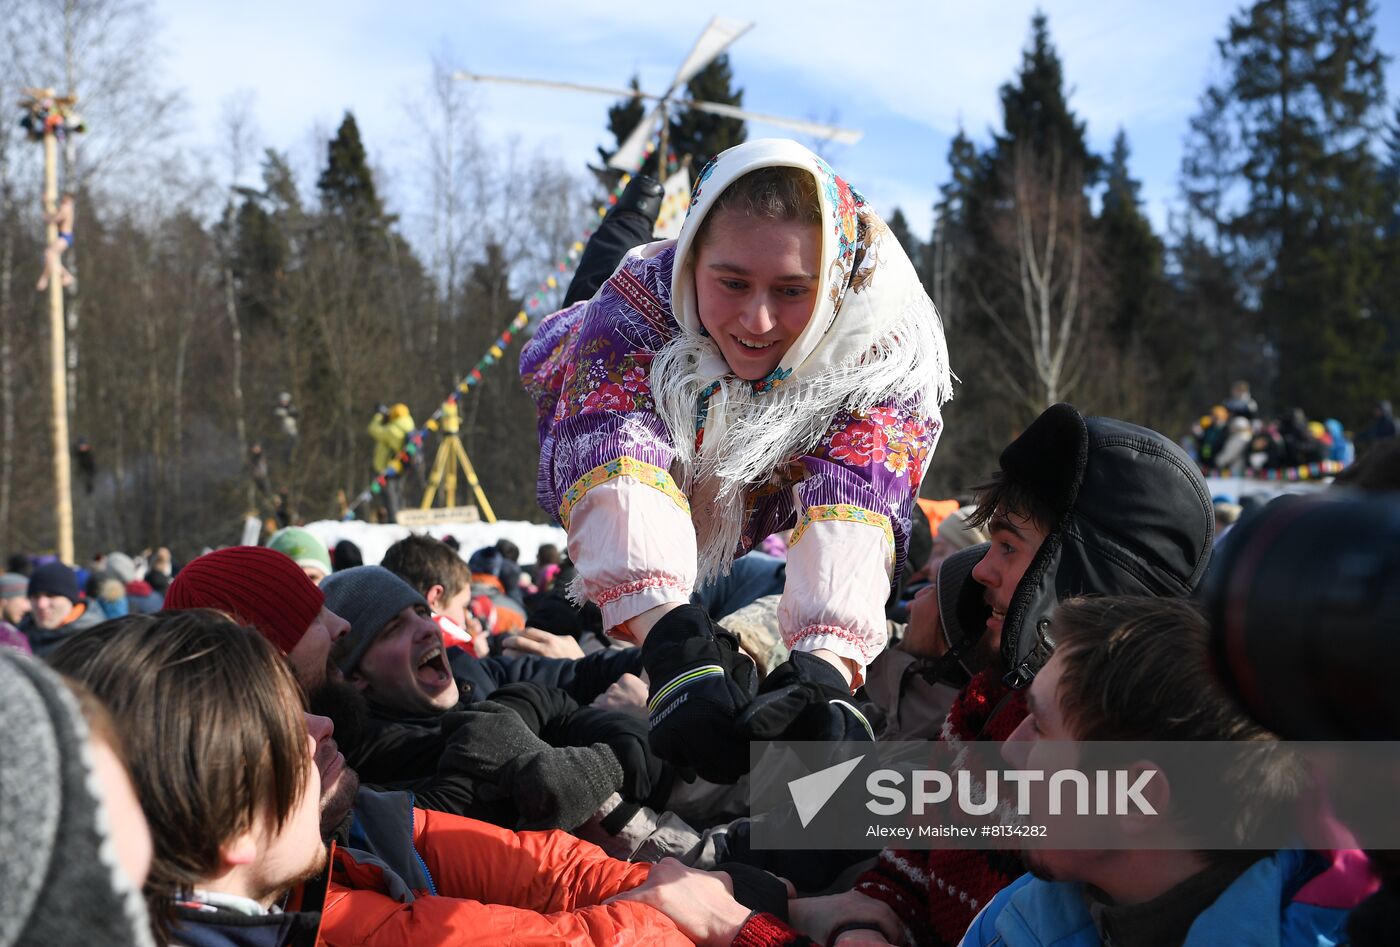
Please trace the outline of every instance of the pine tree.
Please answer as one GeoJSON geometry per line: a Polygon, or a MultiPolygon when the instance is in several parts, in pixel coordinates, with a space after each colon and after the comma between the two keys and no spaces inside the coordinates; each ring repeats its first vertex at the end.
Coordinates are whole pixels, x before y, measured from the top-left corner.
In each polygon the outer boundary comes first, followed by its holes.
{"type": "Polygon", "coordinates": [[[1079,376],[1093,307],[1086,283],[1086,263],[1094,260],[1087,187],[1098,166],[1086,143],[1085,126],[1068,105],[1061,61],[1050,37],[1047,17],[1037,12],[1031,23],[1031,35],[1015,78],[1002,86],[1003,129],[996,134],[993,147],[975,163],[960,155],[954,157],[973,178],[959,196],[970,248],[956,284],[955,294],[982,317],[969,323],[987,323],[983,341],[1003,389],[1012,392],[1027,414],[1072,395],[1079,376]]]}
{"type": "Polygon", "coordinates": [[[347,111],[335,137],[327,145],[327,161],[317,183],[324,208],[331,214],[344,220],[357,229],[383,223],[384,214],[355,118],[352,113],[347,111]]]}
{"type": "Polygon", "coordinates": [[[1385,150],[1379,179],[1381,239],[1379,268],[1380,274],[1367,302],[1372,316],[1383,329],[1385,340],[1385,356],[1394,357],[1400,353],[1400,102],[1396,102],[1394,118],[1387,125],[1385,133],[1385,150]]]}
{"type": "Polygon", "coordinates": [[[1231,19],[1221,50],[1227,78],[1215,93],[1224,105],[1238,159],[1231,176],[1246,198],[1243,209],[1228,216],[1226,225],[1244,250],[1250,294],[1257,298],[1277,356],[1276,408],[1302,406],[1311,413],[1353,419],[1364,417],[1369,404],[1393,388],[1400,376],[1384,326],[1372,318],[1369,305],[1380,271],[1381,249],[1377,224],[1383,219],[1381,175],[1374,153],[1384,102],[1383,56],[1375,49],[1375,8],[1371,0],[1260,0],[1231,19]]]}
{"type": "Polygon", "coordinates": [[[907,219],[901,209],[896,207],[886,222],[891,233],[912,261],[917,261],[920,257],[921,243],[912,233],[907,219]]]}
{"type": "MultiPolygon", "coordinates": [[[[535,406],[512,367],[518,350],[507,352],[506,363],[482,372],[481,381],[462,402],[462,440],[470,456],[475,459],[482,487],[498,515],[526,518],[538,507],[531,478],[515,476],[515,472],[532,469],[537,461],[537,445],[532,438],[519,438],[518,432],[530,429],[535,422],[535,406]]],[[[470,267],[460,291],[460,310],[468,315],[463,328],[466,351],[484,353],[503,325],[522,308],[523,301],[511,291],[511,264],[501,245],[487,242],[483,259],[470,267]]],[[[467,492],[467,502],[475,502],[467,492]]]]}
{"type": "Polygon", "coordinates": [[[1132,178],[1128,166],[1130,151],[1125,131],[1120,128],[1115,138],[1105,175],[1106,185],[1098,224],[1104,247],[1105,262],[1109,281],[1109,298],[1105,307],[1106,325],[1120,348],[1153,338],[1157,333],[1162,301],[1162,272],[1163,246],[1141,208],[1140,183],[1132,178]]]}
{"type": "Polygon", "coordinates": [[[1030,35],[1012,79],[1001,88],[1002,122],[989,148],[981,150],[961,131],[950,144],[948,159],[952,175],[935,208],[935,229],[923,266],[931,295],[941,312],[961,384],[954,406],[959,423],[950,424],[940,448],[942,489],[956,490],[983,477],[1002,448],[1051,401],[1082,398],[1080,387],[1095,320],[1090,275],[1098,254],[1087,188],[1097,165],[1085,139],[1085,124],[1070,107],[1064,85],[1063,68],[1043,14],[1032,18],[1030,35]],[[1056,235],[1053,253],[1046,253],[1046,236],[1056,235]]]}
{"type": "Polygon", "coordinates": [[[957,291],[963,259],[973,251],[973,240],[969,227],[968,202],[975,201],[978,184],[984,174],[983,159],[961,126],[949,146],[947,159],[950,171],[950,180],[940,187],[940,197],[934,207],[934,231],[930,241],[924,245],[918,267],[923,281],[946,324],[960,317],[962,306],[957,291]]]}
{"type": "Polygon", "coordinates": [[[599,146],[597,150],[602,163],[606,166],[616,152],[632,133],[645,116],[646,110],[645,102],[640,96],[640,85],[639,78],[635,73],[629,81],[629,87],[635,95],[618,101],[608,109],[608,130],[615,142],[615,148],[609,149],[599,146]]]}
{"type": "Polygon", "coordinates": [[[1003,83],[1000,93],[1004,119],[1004,131],[997,135],[997,153],[1004,159],[1009,159],[1016,145],[1027,147],[1037,155],[1050,155],[1056,148],[1063,149],[1066,163],[1077,163],[1083,167],[1087,180],[1091,182],[1099,167],[1098,159],[1088,149],[1085,125],[1070,108],[1065,92],[1063,66],[1050,36],[1047,16],[1038,11],[1032,18],[1030,43],[1023,52],[1021,67],[1014,82],[1003,83]]]}

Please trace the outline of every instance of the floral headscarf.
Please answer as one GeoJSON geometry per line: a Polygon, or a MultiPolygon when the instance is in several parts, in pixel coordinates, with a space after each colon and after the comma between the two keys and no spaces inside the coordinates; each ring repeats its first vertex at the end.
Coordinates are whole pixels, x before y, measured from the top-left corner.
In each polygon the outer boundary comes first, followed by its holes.
{"type": "Polygon", "coordinates": [[[941,321],[904,250],[860,194],[811,151],[788,139],[760,139],[731,148],[710,162],[696,180],[691,207],[676,244],[670,302],[681,333],[656,354],[650,378],[658,409],[666,422],[687,480],[684,489],[710,513],[698,517],[702,578],[725,571],[743,521],[742,493],[807,451],[842,409],[864,410],[895,398],[932,421],[941,418],[941,406],[951,395],[951,376],[941,321]],[[714,341],[704,333],[697,308],[694,278],[695,236],[724,189],[747,173],[765,167],[793,167],[809,171],[816,181],[823,223],[818,300],[811,319],[768,377],[753,383],[735,378],[714,341]],[[705,417],[703,448],[694,443],[696,417],[705,417]]]}

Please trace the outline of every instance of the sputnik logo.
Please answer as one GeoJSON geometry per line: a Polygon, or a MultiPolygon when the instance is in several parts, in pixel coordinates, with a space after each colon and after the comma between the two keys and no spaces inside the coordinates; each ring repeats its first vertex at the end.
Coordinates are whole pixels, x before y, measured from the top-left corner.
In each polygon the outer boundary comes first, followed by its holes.
{"type": "Polygon", "coordinates": [[[789,782],[788,787],[802,825],[805,829],[865,757],[862,755],[789,782]]]}

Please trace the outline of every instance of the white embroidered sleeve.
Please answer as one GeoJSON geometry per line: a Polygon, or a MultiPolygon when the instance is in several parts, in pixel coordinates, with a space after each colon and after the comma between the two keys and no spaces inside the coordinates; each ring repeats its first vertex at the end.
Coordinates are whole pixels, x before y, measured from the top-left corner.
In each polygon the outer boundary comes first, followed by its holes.
{"type": "Polygon", "coordinates": [[[626,456],[587,473],[567,492],[560,516],[567,523],[569,556],[578,569],[584,595],[601,608],[604,628],[611,633],[617,626],[659,604],[689,602],[696,575],[696,536],[686,499],[667,472],[626,456]]]}
{"type": "Polygon", "coordinates": [[[894,559],[894,539],[888,517],[858,507],[843,504],[806,508],[789,543],[786,583],[778,615],[783,640],[791,650],[812,651],[825,648],[859,665],[852,686],[853,690],[863,682],[865,669],[885,647],[888,637],[884,606],[889,593],[894,559]]]}

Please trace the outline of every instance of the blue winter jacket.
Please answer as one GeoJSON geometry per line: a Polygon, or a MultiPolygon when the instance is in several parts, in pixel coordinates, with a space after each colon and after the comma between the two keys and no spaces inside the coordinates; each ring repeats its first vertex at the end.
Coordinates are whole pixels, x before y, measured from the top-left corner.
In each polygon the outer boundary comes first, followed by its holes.
{"type": "MultiPolygon", "coordinates": [[[[1347,878],[1327,886],[1323,897],[1316,887],[1304,891],[1304,886],[1335,867],[1327,858],[1311,851],[1281,850],[1249,867],[1191,926],[1183,947],[1330,947],[1345,942],[1345,927],[1351,908],[1369,893],[1369,876],[1356,872],[1354,861],[1347,878]]],[[[961,942],[966,947],[1100,947],[1101,942],[1079,883],[1042,881],[1026,873],[1002,891],[978,914],[961,942]]]]}

